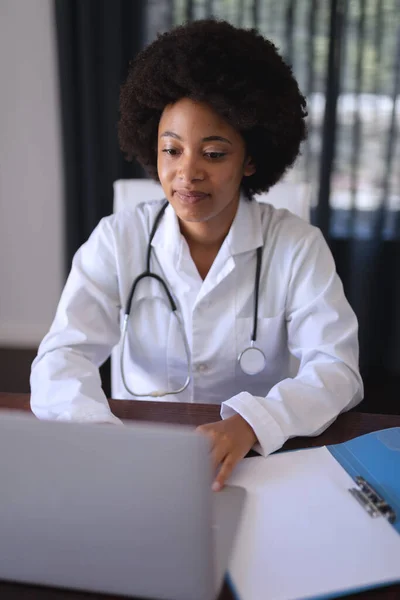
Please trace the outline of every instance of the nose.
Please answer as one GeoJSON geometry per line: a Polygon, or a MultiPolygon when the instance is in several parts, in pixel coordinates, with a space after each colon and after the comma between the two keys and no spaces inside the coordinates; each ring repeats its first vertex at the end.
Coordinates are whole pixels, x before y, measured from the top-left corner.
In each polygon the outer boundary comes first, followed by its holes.
{"type": "Polygon", "coordinates": [[[199,161],[195,156],[182,155],[180,162],[179,160],[178,176],[179,180],[184,183],[191,183],[195,181],[200,181],[204,180],[205,175],[202,166],[199,161]]]}

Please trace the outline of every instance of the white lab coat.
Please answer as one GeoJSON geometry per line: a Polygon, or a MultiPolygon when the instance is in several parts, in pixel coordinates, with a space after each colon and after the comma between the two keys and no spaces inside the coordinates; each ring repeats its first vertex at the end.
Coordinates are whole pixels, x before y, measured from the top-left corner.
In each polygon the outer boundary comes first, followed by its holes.
{"type": "MultiPolygon", "coordinates": [[[[331,254],[319,230],[288,212],[241,198],[235,220],[205,280],[201,279],[191,258],[188,246],[179,229],[177,218],[171,206],[167,208],[152,242],[152,269],[166,280],[177,302],[184,323],[192,358],[192,381],[186,392],[165,398],[174,401],[221,404],[222,419],[238,413],[251,425],[260,443],[258,448],[264,456],[276,450],[291,436],[319,434],[343,411],[355,406],[362,399],[363,387],[358,368],[357,320],[344,295],[331,254]],[[256,249],[263,246],[257,343],[267,358],[266,368],[258,375],[250,376],[241,371],[236,357],[249,345],[252,330],[256,249]],[[300,360],[299,372],[294,378],[290,376],[290,355],[300,360]]],[[[123,311],[134,278],[145,269],[149,233],[162,203],[157,201],[104,218],[76,255],[50,331],[41,343],[31,374],[31,408],[39,418],[93,422],[120,422],[111,412],[101,386],[98,369],[119,341],[123,311]]],[[[130,385],[137,393],[157,389],[177,389],[185,382],[187,368],[183,344],[178,327],[159,284],[149,279],[140,282],[132,307],[126,349],[126,370],[130,385]]],[[[120,397],[132,398],[122,389],[120,397]]]]}

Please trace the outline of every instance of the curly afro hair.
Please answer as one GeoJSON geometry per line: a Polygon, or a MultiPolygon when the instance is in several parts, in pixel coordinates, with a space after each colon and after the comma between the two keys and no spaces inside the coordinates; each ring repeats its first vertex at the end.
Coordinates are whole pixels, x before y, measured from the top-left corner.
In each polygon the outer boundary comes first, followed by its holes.
{"type": "Polygon", "coordinates": [[[306,102],[289,67],[280,56],[274,44],[264,38],[254,29],[239,29],[225,21],[199,20],[179,26],[159,36],[132,61],[126,82],[121,86],[120,101],[120,117],[118,128],[120,147],[130,161],[134,156],[153,178],[157,180],[157,141],[159,120],[165,107],[185,97],[208,104],[243,136],[246,149],[256,168],[255,174],[242,178],[242,189],[250,200],[254,194],[266,191],[277,182],[294,162],[299,153],[300,144],[306,137],[306,102]]]}

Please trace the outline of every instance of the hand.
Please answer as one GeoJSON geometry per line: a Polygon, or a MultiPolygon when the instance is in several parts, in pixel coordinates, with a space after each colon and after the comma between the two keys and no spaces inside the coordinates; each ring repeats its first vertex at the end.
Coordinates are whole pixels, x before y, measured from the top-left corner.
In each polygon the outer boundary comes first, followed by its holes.
{"type": "Polygon", "coordinates": [[[253,445],[257,442],[257,438],[252,428],[241,416],[236,414],[225,420],[200,426],[195,430],[208,436],[212,444],[211,449],[213,461],[215,469],[220,467],[212,486],[213,491],[219,491],[224,485],[236,464],[249,452],[253,445]]]}

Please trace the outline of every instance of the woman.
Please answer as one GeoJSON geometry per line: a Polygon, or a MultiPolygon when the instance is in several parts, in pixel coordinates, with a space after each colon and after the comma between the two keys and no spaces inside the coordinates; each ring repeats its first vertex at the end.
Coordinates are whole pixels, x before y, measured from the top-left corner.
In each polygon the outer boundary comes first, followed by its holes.
{"type": "Polygon", "coordinates": [[[362,383],[358,370],[357,321],[343,293],[331,254],[319,230],[288,212],[252,201],[253,194],[269,190],[293,163],[306,133],[304,99],[291,72],[273,45],[253,30],[236,29],[228,23],[205,20],[187,24],[162,35],[136,57],[121,92],[120,146],[130,160],[135,156],[162,185],[168,204],[163,214],[163,202],[148,203],[103,219],[76,255],[50,331],[44,339],[31,369],[32,410],[39,418],[95,422],[118,423],[102,391],[98,369],[121,338],[121,317],[134,280],[146,269],[148,244],[150,270],[167,282],[183,325],[183,337],[161,283],[152,277],[141,280],[136,287],[127,328],[124,359],[127,387],[139,395],[157,390],[174,391],[184,387],[188,366],[184,342],[186,337],[191,363],[189,386],[165,399],[221,404],[221,421],[198,428],[212,440],[212,455],[218,471],[213,487],[220,490],[235,465],[254,445],[265,456],[281,447],[290,436],[320,434],[341,412],[354,406],[362,399],[362,383]],[[260,349],[252,363],[237,359],[255,338],[254,346],[260,349]],[[289,366],[291,354],[300,361],[297,376],[291,376],[289,366]]]}

